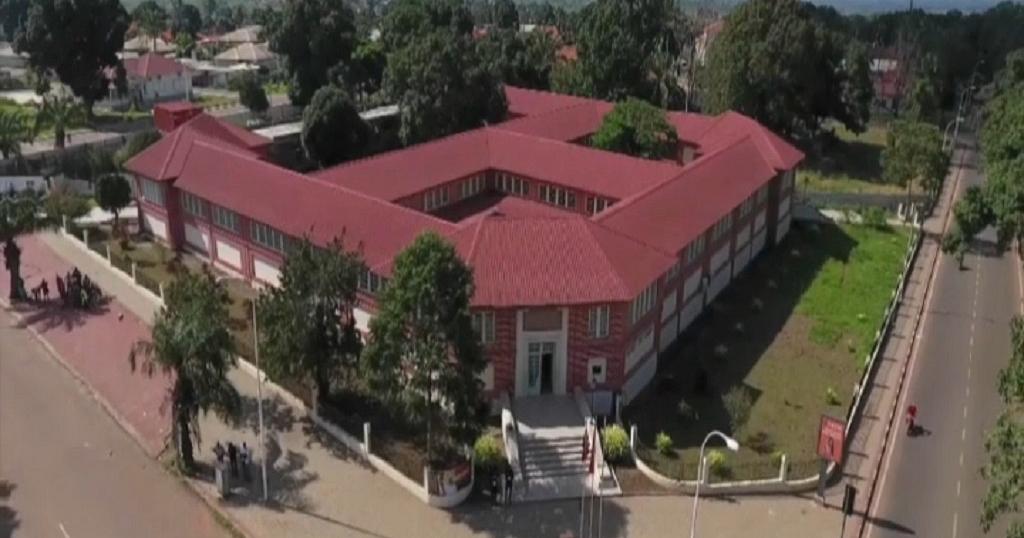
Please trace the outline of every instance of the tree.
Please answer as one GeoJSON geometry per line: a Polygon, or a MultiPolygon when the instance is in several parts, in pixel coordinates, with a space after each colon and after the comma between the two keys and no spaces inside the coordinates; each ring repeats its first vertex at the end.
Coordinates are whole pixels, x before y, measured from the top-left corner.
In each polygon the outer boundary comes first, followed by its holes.
{"type": "Polygon", "coordinates": [[[555,42],[547,33],[540,31],[521,33],[510,30],[494,29],[477,41],[476,46],[479,55],[493,73],[497,73],[503,83],[514,86],[545,90],[550,88],[551,73],[555,59],[555,42]]]}
{"type": "Polygon", "coordinates": [[[3,255],[6,269],[10,277],[9,298],[12,302],[28,298],[20,272],[21,250],[16,241],[20,235],[32,231],[42,224],[39,214],[42,200],[38,193],[31,191],[20,191],[18,192],[0,192],[0,240],[3,244],[3,255]]]}
{"type": "Polygon", "coordinates": [[[141,33],[152,40],[153,45],[151,50],[156,52],[156,40],[167,27],[168,15],[165,9],[154,0],[146,0],[138,5],[131,13],[132,19],[136,24],[141,33]]]}
{"type": "Polygon", "coordinates": [[[13,158],[17,159],[21,157],[21,144],[30,139],[30,132],[25,117],[15,111],[8,111],[0,110],[0,155],[5,159],[13,158]]]}
{"type": "Polygon", "coordinates": [[[647,159],[663,159],[675,157],[679,149],[679,143],[675,127],[667,121],[664,111],[642,100],[631,98],[616,105],[610,113],[605,116],[601,125],[592,138],[591,142],[594,147],[626,154],[647,159]]]}
{"type": "Polygon", "coordinates": [[[356,42],[356,32],[353,13],[346,0],[303,0],[286,2],[280,17],[266,30],[271,48],[283,57],[290,76],[289,97],[293,104],[303,106],[309,103],[314,93],[331,80],[335,70],[341,69],[351,58],[356,42]]]}
{"type": "Polygon", "coordinates": [[[260,332],[260,348],[268,373],[278,379],[304,380],[311,383],[317,401],[329,395],[331,384],[346,372],[357,368],[362,346],[353,315],[353,309],[357,303],[356,289],[364,266],[358,254],[345,250],[340,239],[334,241],[326,248],[319,248],[305,238],[289,251],[281,271],[280,286],[266,289],[258,299],[257,315],[260,332]]]}
{"type": "Polygon", "coordinates": [[[477,377],[487,365],[471,322],[470,301],[474,290],[472,272],[459,258],[451,244],[432,231],[420,236],[395,259],[392,277],[380,297],[380,313],[370,321],[371,338],[363,354],[363,365],[373,388],[405,404],[413,417],[425,417],[428,460],[435,461],[437,453],[435,443],[440,441],[442,449],[472,443],[478,434],[486,417],[486,409],[481,395],[482,383],[477,377]]]}
{"type": "Polygon", "coordinates": [[[997,77],[998,86],[1005,89],[1011,88],[1024,82],[1024,48],[1015,50],[1007,55],[1005,66],[997,77]]]}
{"type": "Polygon", "coordinates": [[[65,222],[72,223],[89,213],[91,207],[88,198],[76,192],[67,184],[53,186],[42,201],[42,206],[49,222],[55,225],[59,225],[65,222]]]}
{"type": "Polygon", "coordinates": [[[857,133],[862,130],[868,90],[865,86],[866,54],[855,53],[848,56],[839,36],[829,31],[797,0],[753,0],[741,5],[727,17],[724,28],[709,50],[707,64],[701,75],[702,99],[707,111],[717,113],[731,109],[751,116],[781,134],[810,137],[817,133],[824,119],[835,118],[857,133]],[[844,58],[851,60],[845,66],[844,58]]]}
{"type": "Polygon", "coordinates": [[[509,30],[518,31],[520,23],[520,16],[516,5],[510,0],[494,0],[493,7],[494,14],[493,19],[494,24],[499,28],[509,30]]]}
{"type": "Polygon", "coordinates": [[[194,38],[203,27],[203,20],[199,8],[192,4],[183,2],[182,0],[174,0],[171,16],[171,30],[177,36],[184,34],[194,38]]]}
{"type": "Polygon", "coordinates": [[[919,183],[931,198],[937,195],[948,168],[948,155],[942,150],[942,136],[936,126],[920,122],[902,121],[894,121],[888,134],[887,145],[882,154],[883,176],[888,182],[907,187],[908,205],[914,184],[919,183]]]}
{"type": "Polygon", "coordinates": [[[910,119],[921,122],[936,123],[937,116],[941,109],[938,99],[937,90],[934,81],[924,73],[920,73],[916,79],[910,93],[908,107],[907,111],[910,119]]]}
{"type": "Polygon", "coordinates": [[[24,25],[27,19],[31,5],[31,0],[0,0],[0,36],[4,36],[5,40],[11,41],[18,32],[21,26],[24,25]]]}
{"type": "Polygon", "coordinates": [[[502,85],[497,77],[487,66],[468,38],[456,36],[448,32],[435,32],[390,55],[385,77],[385,91],[398,103],[401,113],[400,137],[406,145],[433,139],[504,119],[507,109],[507,103],[502,85]]]}
{"type": "Polygon", "coordinates": [[[415,44],[428,35],[440,31],[447,32],[455,38],[470,37],[473,27],[473,20],[468,9],[464,3],[458,0],[398,0],[390,5],[388,12],[381,25],[381,41],[389,54],[415,44]]]}
{"type": "Polygon", "coordinates": [[[15,37],[14,45],[15,51],[29,54],[29,66],[41,72],[51,71],[83,101],[87,114],[91,116],[93,103],[107,94],[107,81],[103,74],[104,68],[112,68],[120,64],[117,54],[123,48],[124,35],[128,28],[128,16],[119,0],[39,0],[32,5],[27,22],[15,37]]]}
{"type": "Polygon", "coordinates": [[[114,229],[119,230],[119,213],[132,202],[132,191],[129,182],[122,176],[118,174],[110,174],[101,177],[97,182],[96,197],[97,204],[104,210],[113,213],[114,217],[114,229]]]}
{"type": "Polygon", "coordinates": [[[68,130],[84,121],[86,115],[74,97],[61,92],[43,96],[41,107],[36,117],[32,135],[37,136],[39,132],[45,125],[53,128],[55,149],[64,149],[68,130]]]}
{"type": "Polygon", "coordinates": [[[968,244],[969,240],[959,226],[955,226],[943,236],[941,246],[942,252],[946,254],[955,256],[958,262],[958,266],[962,271],[964,257],[968,249],[968,244]]]}
{"type": "Polygon", "coordinates": [[[174,44],[179,57],[189,56],[195,48],[196,43],[194,38],[189,33],[180,33],[175,36],[174,44]]]}
{"type": "Polygon", "coordinates": [[[167,397],[171,407],[172,435],[174,439],[178,461],[184,470],[189,471],[194,467],[193,440],[199,438],[198,421],[200,415],[213,411],[222,418],[231,421],[237,418],[241,407],[240,395],[226,376],[235,363],[235,345],[229,326],[230,319],[228,308],[230,300],[224,287],[208,271],[201,274],[186,272],[167,287],[165,305],[157,314],[152,327],[150,340],[140,340],[133,345],[129,357],[132,372],[139,370],[150,378],[159,370],[173,379],[167,397]]]}
{"type": "Polygon", "coordinates": [[[954,207],[954,217],[958,228],[966,238],[973,238],[991,223],[993,218],[989,203],[984,192],[980,186],[974,185],[968,187],[963,196],[954,207]]]}
{"type": "MultiPolygon", "coordinates": [[[[990,460],[982,470],[982,476],[989,482],[988,489],[982,503],[981,518],[982,529],[987,533],[1001,516],[1019,512],[1019,503],[1024,497],[1024,450],[1024,424],[1021,420],[1020,406],[1024,401],[1024,321],[1019,317],[1014,317],[1010,322],[1011,342],[1011,356],[1007,367],[1000,371],[998,388],[1000,396],[1007,407],[998,420],[994,431],[990,433],[985,445],[990,460]]],[[[1007,538],[1019,538],[1024,535],[1024,522],[1015,521],[1010,523],[1007,538]]]]}
{"type": "Polygon", "coordinates": [[[303,112],[303,125],[301,135],[301,142],[307,156],[322,167],[330,166],[359,155],[364,151],[370,140],[372,132],[368,124],[361,118],[350,97],[338,87],[330,85],[317,90],[310,103],[303,112]]]}
{"type": "Polygon", "coordinates": [[[270,104],[263,86],[258,76],[250,72],[242,76],[238,81],[239,102],[255,114],[263,114],[269,109],[270,104]]]}

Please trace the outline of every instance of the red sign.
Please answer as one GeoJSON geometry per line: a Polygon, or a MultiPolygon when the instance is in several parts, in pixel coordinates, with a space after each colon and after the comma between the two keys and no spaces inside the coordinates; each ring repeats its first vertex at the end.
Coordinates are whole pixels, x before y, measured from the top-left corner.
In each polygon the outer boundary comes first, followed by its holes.
{"type": "Polygon", "coordinates": [[[837,463],[842,461],[845,436],[845,424],[842,420],[829,416],[823,415],[820,422],[817,453],[823,459],[837,463]]]}

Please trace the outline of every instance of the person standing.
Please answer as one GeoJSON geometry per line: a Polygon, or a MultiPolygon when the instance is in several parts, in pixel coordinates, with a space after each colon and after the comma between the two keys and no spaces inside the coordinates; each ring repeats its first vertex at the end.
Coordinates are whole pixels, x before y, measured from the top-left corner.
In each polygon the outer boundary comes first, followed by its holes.
{"type": "Polygon", "coordinates": [[[228,456],[229,463],[232,477],[238,477],[238,448],[233,442],[229,442],[227,446],[228,456]]]}
{"type": "Polygon", "coordinates": [[[247,482],[250,481],[249,465],[251,462],[251,451],[246,442],[243,441],[240,451],[240,462],[243,479],[247,482]]]}
{"type": "Polygon", "coordinates": [[[503,499],[505,505],[511,505],[514,475],[511,464],[506,460],[504,464],[504,484],[503,499]]]}

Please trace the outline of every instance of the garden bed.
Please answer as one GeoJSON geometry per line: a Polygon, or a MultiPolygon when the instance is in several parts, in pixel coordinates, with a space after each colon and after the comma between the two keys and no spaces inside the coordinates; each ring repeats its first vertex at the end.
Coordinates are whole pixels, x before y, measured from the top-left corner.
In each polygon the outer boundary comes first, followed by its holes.
{"type": "Polygon", "coordinates": [[[727,464],[716,478],[737,480],[778,477],[780,454],[786,453],[792,479],[816,472],[815,440],[821,414],[844,418],[902,267],[910,232],[902,229],[880,230],[864,226],[796,224],[784,243],[758,258],[684,335],[680,344],[659,360],[658,374],[649,388],[623,412],[626,422],[639,426],[639,456],[654,469],[667,477],[695,480],[699,446],[707,432],[717,428],[736,437],[744,449],[727,455],[727,464]],[[656,450],[654,438],[662,430],[672,438],[673,449],[663,452],[656,450]]]}

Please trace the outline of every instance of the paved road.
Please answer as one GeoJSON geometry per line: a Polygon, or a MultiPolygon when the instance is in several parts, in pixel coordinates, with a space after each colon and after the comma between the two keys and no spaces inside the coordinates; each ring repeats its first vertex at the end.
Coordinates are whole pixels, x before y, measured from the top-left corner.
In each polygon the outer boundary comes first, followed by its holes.
{"type": "MultiPolygon", "coordinates": [[[[956,260],[944,255],[939,258],[917,350],[912,359],[907,387],[899,410],[914,402],[919,408],[919,420],[924,432],[909,438],[901,428],[883,465],[872,524],[866,535],[873,538],[913,535],[925,537],[982,537],[979,523],[980,503],[986,489],[978,471],[985,462],[984,440],[1002,408],[996,390],[997,373],[1009,361],[1009,319],[1019,312],[1021,295],[1019,265],[1012,254],[994,255],[994,233],[990,230],[981,236],[974,253],[966,257],[964,270],[959,269],[956,260]]],[[[959,185],[961,193],[968,186],[981,184],[985,178],[977,171],[978,157],[974,151],[967,154],[959,185]]],[[[1000,536],[1000,529],[993,529],[991,536],[1000,536]]]]}
{"type": "Polygon", "coordinates": [[[0,310],[0,538],[109,538],[143,536],[159,538],[219,538],[227,535],[202,502],[143,453],[137,444],[87,395],[82,387],[54,360],[26,330],[15,327],[13,317],[0,310]]]}

